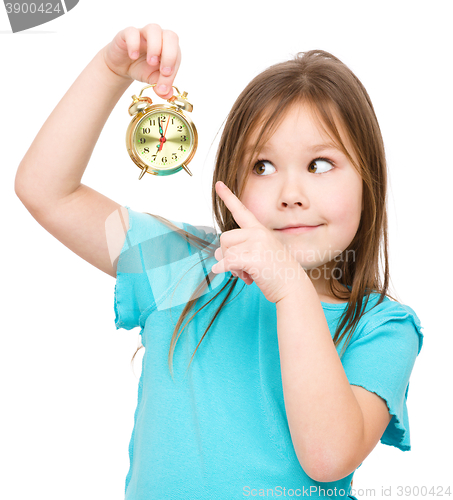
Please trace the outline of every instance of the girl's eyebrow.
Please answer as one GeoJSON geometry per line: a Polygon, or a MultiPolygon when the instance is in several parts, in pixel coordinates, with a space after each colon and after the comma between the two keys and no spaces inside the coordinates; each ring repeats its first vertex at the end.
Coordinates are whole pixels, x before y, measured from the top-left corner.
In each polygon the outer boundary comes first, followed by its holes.
{"type": "MultiPolygon", "coordinates": [[[[254,148],[254,146],[247,146],[244,151],[244,154],[247,155],[251,154],[254,148]]],[[[261,149],[261,153],[264,153],[270,149],[272,148],[267,145],[266,143],[261,149]]]]}
{"type": "MultiPolygon", "coordinates": [[[[319,144],[308,148],[311,153],[316,153],[320,151],[332,149],[336,150],[341,152],[341,151],[335,144],[331,143],[326,143],[322,144],[319,144]]],[[[251,153],[253,149],[253,146],[249,146],[245,148],[244,154],[247,155],[251,153]]],[[[266,143],[261,150],[261,153],[265,153],[273,147],[269,147],[266,143]]]]}
{"type": "Polygon", "coordinates": [[[310,148],[309,147],[310,151],[315,153],[321,151],[321,150],[325,150],[332,149],[339,150],[339,149],[335,144],[331,143],[327,143],[325,144],[321,144],[314,146],[310,148]]]}

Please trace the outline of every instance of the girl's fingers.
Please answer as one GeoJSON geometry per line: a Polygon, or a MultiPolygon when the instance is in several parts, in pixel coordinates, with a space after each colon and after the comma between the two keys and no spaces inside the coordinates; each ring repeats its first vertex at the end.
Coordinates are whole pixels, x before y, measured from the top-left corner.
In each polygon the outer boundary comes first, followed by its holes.
{"type": "Polygon", "coordinates": [[[219,261],[223,258],[223,253],[221,247],[219,247],[215,250],[214,255],[214,256],[218,262],[219,261]]]}
{"type": "Polygon", "coordinates": [[[167,77],[170,77],[174,70],[178,56],[179,46],[179,38],[177,34],[172,31],[168,30],[164,30],[162,36],[163,34],[163,43],[161,61],[160,70],[161,74],[167,77]]]}
{"type": "Polygon", "coordinates": [[[124,29],[122,33],[122,37],[126,44],[127,51],[130,59],[135,60],[140,56],[140,31],[133,27],[129,27],[124,29]]]}
{"type": "Polygon", "coordinates": [[[162,50],[162,29],[159,25],[155,24],[149,24],[143,28],[142,28],[141,32],[146,41],[147,45],[147,50],[146,59],[148,64],[154,68],[159,68],[159,60],[162,50]]]}
{"type": "Polygon", "coordinates": [[[250,284],[254,281],[253,280],[247,272],[240,270],[236,271],[231,271],[233,275],[238,277],[242,280],[247,284],[249,285],[250,284]]]}
{"type": "MultiPolygon", "coordinates": [[[[232,275],[236,277],[238,277],[242,280],[247,284],[252,284],[253,280],[248,273],[242,270],[238,269],[239,270],[231,270],[232,275]]],[[[215,250],[214,257],[215,257],[217,261],[219,261],[223,259],[223,253],[221,247],[219,247],[215,250]]]]}
{"type": "Polygon", "coordinates": [[[169,30],[163,30],[162,35],[162,49],[160,65],[160,73],[156,88],[155,86],[156,91],[161,97],[168,98],[173,94],[172,87],[181,59],[181,54],[179,44],[179,38],[177,34],[169,30]]]}
{"type": "Polygon", "coordinates": [[[109,54],[113,67],[119,72],[124,72],[136,79],[138,74],[147,73],[149,68],[142,68],[143,64],[152,69],[148,81],[157,83],[154,89],[159,98],[169,99],[173,94],[172,86],[181,62],[181,54],[178,35],[170,30],[163,30],[158,24],[152,23],[140,29],[133,27],[126,28],[118,34],[117,45],[121,52],[117,56],[109,54]],[[139,66],[130,64],[127,58],[132,61],[136,61],[139,66]],[[139,69],[131,73],[130,67],[139,69]]]}
{"type": "Polygon", "coordinates": [[[179,44],[179,38],[177,34],[170,30],[163,30],[158,24],[152,23],[142,28],[139,32],[145,41],[146,45],[146,63],[154,70],[159,70],[159,75],[154,90],[160,97],[168,99],[173,95],[172,85],[179,67],[181,59],[181,54],[179,44]]]}
{"type": "Polygon", "coordinates": [[[224,273],[231,272],[232,275],[239,278],[249,285],[253,283],[253,279],[242,267],[241,261],[243,261],[242,255],[246,261],[249,260],[250,253],[246,244],[234,245],[234,249],[218,247],[214,253],[214,256],[218,262],[213,267],[217,268],[212,272],[219,273],[224,273]]]}

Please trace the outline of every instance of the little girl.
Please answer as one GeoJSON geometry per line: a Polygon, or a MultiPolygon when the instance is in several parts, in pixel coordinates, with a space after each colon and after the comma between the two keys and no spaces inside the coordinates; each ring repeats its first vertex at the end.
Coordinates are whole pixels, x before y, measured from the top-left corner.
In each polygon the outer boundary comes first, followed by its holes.
{"type": "Polygon", "coordinates": [[[157,95],[168,99],[181,59],[177,35],[152,24],[140,29],[126,28],[95,56],[48,118],[20,165],[16,178],[16,194],[42,226],[85,260],[116,278],[115,299],[116,329],[140,327],[144,354],[130,450],[130,469],[126,479],[126,499],[229,500],[247,497],[299,496],[353,498],[352,475],[379,442],[410,451],[410,436],[406,402],[410,376],[423,339],[419,318],[411,308],[401,304],[387,294],[389,280],[386,201],[387,177],[383,141],[370,98],[359,80],[342,62],[327,52],[312,50],[269,68],[252,80],[233,105],[220,141],[213,178],[213,209],[221,235],[212,228],[202,228],[125,208],[82,184],[81,179],[100,132],[116,102],[134,80],[156,85],[157,95]],[[52,147],[69,136],[64,149],[52,147]]]}

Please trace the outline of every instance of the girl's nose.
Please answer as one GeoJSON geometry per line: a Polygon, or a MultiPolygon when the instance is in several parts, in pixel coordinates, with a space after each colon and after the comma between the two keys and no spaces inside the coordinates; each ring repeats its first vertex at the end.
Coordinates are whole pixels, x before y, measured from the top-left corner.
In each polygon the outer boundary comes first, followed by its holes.
{"type": "Polygon", "coordinates": [[[291,203],[283,202],[282,205],[285,206],[285,207],[294,205],[295,206],[302,206],[302,202],[297,202],[291,203]]]}
{"type": "Polygon", "coordinates": [[[297,207],[303,207],[308,208],[309,204],[308,196],[300,185],[294,182],[290,181],[282,188],[280,196],[280,202],[282,207],[290,207],[288,208],[297,207]]]}

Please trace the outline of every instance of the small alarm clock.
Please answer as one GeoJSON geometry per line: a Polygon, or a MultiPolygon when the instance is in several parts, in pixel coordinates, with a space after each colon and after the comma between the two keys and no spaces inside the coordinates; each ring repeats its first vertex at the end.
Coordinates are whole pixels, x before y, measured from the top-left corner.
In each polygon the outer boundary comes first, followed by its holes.
{"type": "Polygon", "coordinates": [[[183,169],[192,176],[187,166],[194,156],[198,145],[198,136],[196,128],[191,118],[183,112],[192,112],[193,106],[186,100],[187,92],[180,93],[176,86],[172,86],[178,94],[167,100],[168,104],[153,104],[151,98],[141,96],[144,90],[157,84],[153,84],[144,87],[138,96],[132,95],[133,101],[129,108],[129,114],[133,117],[128,127],[126,135],[126,144],[128,152],[132,160],[141,170],[139,181],[147,172],[153,175],[169,175],[174,174],[183,169]]]}

